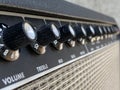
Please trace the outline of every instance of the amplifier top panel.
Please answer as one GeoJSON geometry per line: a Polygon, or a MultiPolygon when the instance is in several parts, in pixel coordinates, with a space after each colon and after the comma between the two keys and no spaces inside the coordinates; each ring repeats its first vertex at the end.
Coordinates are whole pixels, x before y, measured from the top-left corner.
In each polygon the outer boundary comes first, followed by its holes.
{"type": "Polygon", "coordinates": [[[53,0],[55,1],[45,0],[18,0],[12,1],[14,0],[0,0],[0,4],[1,10],[12,11],[26,13],[38,15],[42,15],[52,17],[58,17],[67,18],[71,17],[71,19],[73,18],[78,20],[79,19],[84,19],[94,21],[107,22],[111,23],[115,23],[115,20],[114,19],[110,17],[94,11],[82,7],[68,2],[63,0],[53,0]]]}

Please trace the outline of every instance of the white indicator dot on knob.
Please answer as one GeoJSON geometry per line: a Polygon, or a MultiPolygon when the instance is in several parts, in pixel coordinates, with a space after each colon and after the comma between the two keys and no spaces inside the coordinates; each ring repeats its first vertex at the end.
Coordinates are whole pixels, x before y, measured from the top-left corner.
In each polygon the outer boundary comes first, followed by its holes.
{"type": "Polygon", "coordinates": [[[24,30],[26,34],[28,37],[28,38],[33,39],[37,38],[36,37],[35,31],[34,30],[31,25],[26,22],[24,24],[24,30]]]}
{"type": "Polygon", "coordinates": [[[90,30],[91,30],[94,35],[95,33],[94,28],[91,26],[90,25],[90,30]]]}
{"type": "Polygon", "coordinates": [[[103,28],[105,32],[106,34],[107,32],[107,31],[105,27],[103,27],[103,28]]]}
{"type": "Polygon", "coordinates": [[[70,24],[68,27],[72,35],[75,37],[75,33],[72,27],[71,26],[70,24]]]}
{"type": "Polygon", "coordinates": [[[2,32],[2,29],[0,27],[0,32],[2,32]]]}
{"type": "Polygon", "coordinates": [[[101,27],[98,27],[101,34],[103,34],[101,27]]]}
{"type": "Polygon", "coordinates": [[[7,28],[3,23],[2,26],[3,28],[7,28]]]}
{"type": "Polygon", "coordinates": [[[87,35],[83,26],[81,26],[81,29],[84,35],[87,36],[87,35]]]}
{"type": "Polygon", "coordinates": [[[107,27],[108,31],[111,32],[109,27],[107,27]]]}
{"type": "Polygon", "coordinates": [[[53,32],[57,38],[60,38],[60,34],[58,30],[54,24],[52,24],[51,27],[53,31],[53,32]]]}

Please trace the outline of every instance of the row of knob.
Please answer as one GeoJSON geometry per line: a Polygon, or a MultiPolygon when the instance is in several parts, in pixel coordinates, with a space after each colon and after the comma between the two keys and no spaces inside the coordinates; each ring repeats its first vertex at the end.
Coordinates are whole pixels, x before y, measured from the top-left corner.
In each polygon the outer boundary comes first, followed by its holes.
{"type": "Polygon", "coordinates": [[[25,46],[30,45],[34,51],[38,54],[44,54],[46,51],[46,46],[51,43],[52,43],[55,48],[59,50],[62,50],[63,48],[63,44],[64,42],[68,43],[71,47],[74,47],[75,46],[75,42],[76,40],[82,44],[85,44],[85,42],[94,42],[94,41],[102,39],[111,37],[112,35],[120,33],[117,27],[109,26],[105,26],[82,24],[74,24],[76,25],[68,24],[64,25],[58,28],[53,23],[44,25],[37,30],[35,30],[35,29],[30,22],[25,21],[9,27],[5,24],[1,23],[0,25],[0,29],[1,33],[0,32],[1,37],[0,44],[0,49],[1,47],[0,53],[3,58],[10,61],[14,61],[14,60],[18,59],[19,55],[19,49],[25,46]]]}

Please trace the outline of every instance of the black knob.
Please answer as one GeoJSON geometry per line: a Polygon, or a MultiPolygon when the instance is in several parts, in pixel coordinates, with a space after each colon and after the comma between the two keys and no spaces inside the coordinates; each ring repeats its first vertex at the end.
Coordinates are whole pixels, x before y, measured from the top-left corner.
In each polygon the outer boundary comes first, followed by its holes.
{"type": "Polygon", "coordinates": [[[3,41],[7,47],[11,49],[12,50],[16,50],[33,42],[36,40],[36,34],[33,27],[27,22],[25,21],[26,22],[21,22],[15,25],[11,26],[4,30],[3,31],[3,41]]]}
{"type": "Polygon", "coordinates": [[[85,38],[83,39],[85,39],[87,35],[86,36],[86,32],[83,26],[81,25],[77,25],[73,27],[73,28],[75,32],[75,36],[76,34],[75,39],[85,38]]]}
{"type": "Polygon", "coordinates": [[[108,27],[110,28],[112,34],[114,34],[114,30],[113,26],[108,27]]]}
{"type": "Polygon", "coordinates": [[[100,26],[95,25],[94,28],[95,32],[95,36],[101,36],[103,34],[102,30],[100,26]]]}
{"type": "Polygon", "coordinates": [[[46,46],[47,45],[55,40],[60,38],[60,34],[58,29],[57,28],[54,24],[47,24],[49,25],[45,25],[40,28],[37,32],[37,40],[38,44],[42,46],[46,46]]]}
{"type": "Polygon", "coordinates": [[[112,32],[109,27],[109,26],[104,27],[106,28],[107,32],[107,34],[111,34],[112,32]]]}
{"type": "Polygon", "coordinates": [[[92,25],[84,25],[86,32],[88,37],[94,37],[95,35],[95,31],[92,25]]]}
{"type": "Polygon", "coordinates": [[[75,36],[75,32],[72,26],[68,24],[63,26],[59,29],[60,31],[61,36],[60,39],[58,41],[62,43],[68,41],[69,39],[73,39],[76,35],[75,36]]]}
{"type": "Polygon", "coordinates": [[[107,31],[105,27],[106,26],[101,26],[103,34],[103,35],[107,35],[108,32],[107,31]]]}
{"type": "Polygon", "coordinates": [[[113,26],[113,30],[115,34],[119,34],[119,32],[120,32],[118,27],[117,26],[113,26]]]}

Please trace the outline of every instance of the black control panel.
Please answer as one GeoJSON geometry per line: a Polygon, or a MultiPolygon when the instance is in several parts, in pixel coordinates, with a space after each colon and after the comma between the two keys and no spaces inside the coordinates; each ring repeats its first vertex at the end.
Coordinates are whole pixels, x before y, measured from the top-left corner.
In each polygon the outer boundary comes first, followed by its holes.
{"type": "Polygon", "coordinates": [[[18,87],[44,75],[75,61],[87,55],[103,48],[107,46],[108,45],[112,44],[118,40],[119,30],[117,26],[112,24],[92,22],[88,22],[86,21],[82,22],[71,20],[73,21],[50,18],[52,19],[46,18],[41,18],[25,17],[5,15],[0,15],[0,89],[13,89],[18,87]]]}

